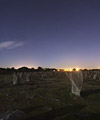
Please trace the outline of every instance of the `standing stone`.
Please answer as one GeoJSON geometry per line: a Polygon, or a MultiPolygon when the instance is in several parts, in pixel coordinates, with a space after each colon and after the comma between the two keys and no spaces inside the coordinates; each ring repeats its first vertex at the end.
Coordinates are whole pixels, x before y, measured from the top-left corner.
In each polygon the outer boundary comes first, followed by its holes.
{"type": "Polygon", "coordinates": [[[20,82],[20,78],[18,73],[14,73],[13,78],[13,85],[18,85],[20,82]]]}
{"type": "Polygon", "coordinates": [[[66,75],[69,79],[70,77],[70,76],[68,72],[65,72],[66,75]]]}
{"type": "Polygon", "coordinates": [[[73,70],[70,74],[70,78],[72,85],[72,87],[71,92],[77,96],[80,96],[80,93],[82,88],[83,78],[82,71],[81,70],[79,71],[73,70]]]}
{"type": "Polygon", "coordinates": [[[20,72],[19,75],[20,79],[22,79],[22,74],[24,73],[20,72]]]}
{"type": "Polygon", "coordinates": [[[16,74],[17,73],[14,73],[13,78],[13,85],[16,85],[18,82],[18,78],[16,74]]]}
{"type": "Polygon", "coordinates": [[[97,73],[94,73],[93,78],[93,80],[96,80],[97,77],[97,73]]]}
{"type": "Polygon", "coordinates": [[[27,73],[26,76],[26,81],[29,82],[30,80],[30,73],[27,73]]]}
{"type": "Polygon", "coordinates": [[[100,71],[98,71],[98,80],[100,80],[100,71]]]}

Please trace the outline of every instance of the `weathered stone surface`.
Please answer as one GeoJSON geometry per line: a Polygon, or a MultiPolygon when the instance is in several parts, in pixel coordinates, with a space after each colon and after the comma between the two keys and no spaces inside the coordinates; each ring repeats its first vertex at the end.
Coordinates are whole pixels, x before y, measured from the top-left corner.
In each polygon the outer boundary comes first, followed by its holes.
{"type": "Polygon", "coordinates": [[[24,112],[19,110],[15,110],[17,111],[8,111],[2,115],[0,115],[0,120],[23,120],[24,116],[24,112]]]}
{"type": "Polygon", "coordinates": [[[72,85],[72,87],[71,92],[77,96],[80,96],[80,94],[82,87],[83,80],[83,76],[81,71],[72,71],[70,74],[70,78],[72,85]]]}
{"type": "Polygon", "coordinates": [[[18,78],[16,74],[14,72],[13,79],[13,85],[19,84],[18,83],[18,78]]]}

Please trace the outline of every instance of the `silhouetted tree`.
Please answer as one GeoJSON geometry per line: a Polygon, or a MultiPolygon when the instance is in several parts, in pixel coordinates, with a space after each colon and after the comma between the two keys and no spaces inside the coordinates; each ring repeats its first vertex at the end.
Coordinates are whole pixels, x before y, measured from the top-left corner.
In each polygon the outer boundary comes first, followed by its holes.
{"type": "Polygon", "coordinates": [[[38,67],[37,71],[40,72],[44,71],[45,70],[41,67],[38,67]]]}
{"type": "Polygon", "coordinates": [[[17,70],[20,72],[29,72],[31,70],[27,67],[22,67],[17,70]]]}

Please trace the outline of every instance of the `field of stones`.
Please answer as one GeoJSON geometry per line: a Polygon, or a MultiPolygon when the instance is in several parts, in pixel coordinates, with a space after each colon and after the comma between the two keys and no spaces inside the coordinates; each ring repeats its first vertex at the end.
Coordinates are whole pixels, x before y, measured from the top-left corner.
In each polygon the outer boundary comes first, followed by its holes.
{"type": "Polygon", "coordinates": [[[75,95],[71,93],[71,82],[69,77],[63,72],[54,71],[50,72],[21,72],[17,73],[17,79],[15,73],[9,74],[4,74],[0,75],[0,120],[99,120],[100,116],[100,71],[92,71],[86,70],[88,71],[82,71],[83,77],[83,83],[81,92],[81,96],[75,96],[75,95]]]}

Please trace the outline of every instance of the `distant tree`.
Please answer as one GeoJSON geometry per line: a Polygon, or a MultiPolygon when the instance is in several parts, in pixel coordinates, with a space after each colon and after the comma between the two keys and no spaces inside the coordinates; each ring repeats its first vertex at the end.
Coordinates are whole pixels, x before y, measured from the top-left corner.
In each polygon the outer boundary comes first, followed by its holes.
{"type": "Polygon", "coordinates": [[[11,69],[11,72],[13,72],[17,71],[13,66],[11,69]]]}
{"type": "Polygon", "coordinates": [[[31,70],[27,67],[22,67],[17,69],[19,70],[17,71],[22,72],[29,72],[31,70]]]}
{"type": "Polygon", "coordinates": [[[84,71],[89,71],[86,69],[84,69],[84,71]]]}
{"type": "Polygon", "coordinates": [[[57,69],[55,68],[52,69],[53,71],[57,71],[57,69]]]}
{"type": "Polygon", "coordinates": [[[76,68],[73,68],[73,71],[76,71],[76,68]]]}
{"type": "Polygon", "coordinates": [[[44,71],[45,70],[41,67],[38,67],[37,71],[40,72],[44,71]]]}
{"type": "Polygon", "coordinates": [[[49,71],[48,72],[52,70],[49,68],[45,68],[45,71],[49,71]]]}
{"type": "Polygon", "coordinates": [[[45,68],[45,71],[49,71],[47,72],[53,71],[57,71],[57,69],[53,68],[45,68]]]}
{"type": "Polygon", "coordinates": [[[32,73],[33,72],[36,70],[33,68],[30,69],[32,73]]]}

